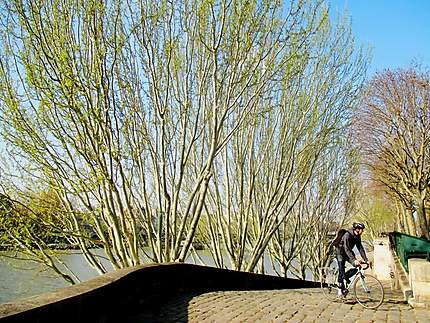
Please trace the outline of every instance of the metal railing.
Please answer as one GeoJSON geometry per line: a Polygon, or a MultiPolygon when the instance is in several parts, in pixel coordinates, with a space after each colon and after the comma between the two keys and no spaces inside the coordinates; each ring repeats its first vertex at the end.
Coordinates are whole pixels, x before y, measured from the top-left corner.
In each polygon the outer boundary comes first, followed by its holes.
{"type": "Polygon", "coordinates": [[[426,259],[430,262],[430,241],[424,238],[421,238],[398,232],[391,232],[389,235],[391,244],[396,252],[397,255],[406,272],[409,272],[408,263],[408,258],[419,258],[426,259]]]}

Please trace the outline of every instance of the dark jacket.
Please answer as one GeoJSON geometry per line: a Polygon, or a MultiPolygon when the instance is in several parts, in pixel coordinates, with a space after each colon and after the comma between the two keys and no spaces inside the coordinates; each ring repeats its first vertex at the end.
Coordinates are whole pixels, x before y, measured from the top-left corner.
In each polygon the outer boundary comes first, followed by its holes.
{"type": "Polygon", "coordinates": [[[368,261],[366,254],[361,242],[361,237],[357,235],[354,234],[353,229],[350,229],[346,231],[346,232],[343,236],[339,244],[336,249],[338,253],[348,260],[348,261],[352,263],[356,260],[355,255],[352,249],[356,246],[360,254],[364,261],[368,261]]]}

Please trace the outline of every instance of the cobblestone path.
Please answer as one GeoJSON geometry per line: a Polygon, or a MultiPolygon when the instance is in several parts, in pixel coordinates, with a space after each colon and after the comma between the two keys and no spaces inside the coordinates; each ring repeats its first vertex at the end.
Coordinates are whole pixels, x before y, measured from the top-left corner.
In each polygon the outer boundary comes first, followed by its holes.
{"type": "Polygon", "coordinates": [[[326,299],[318,288],[310,289],[277,290],[255,291],[236,291],[214,292],[199,294],[185,294],[175,298],[152,313],[143,313],[129,318],[128,322],[223,322],[319,322],[409,322],[430,322],[430,309],[414,309],[404,302],[400,292],[392,293],[388,286],[384,303],[376,310],[365,309],[348,296],[346,300],[333,302],[326,299]]]}

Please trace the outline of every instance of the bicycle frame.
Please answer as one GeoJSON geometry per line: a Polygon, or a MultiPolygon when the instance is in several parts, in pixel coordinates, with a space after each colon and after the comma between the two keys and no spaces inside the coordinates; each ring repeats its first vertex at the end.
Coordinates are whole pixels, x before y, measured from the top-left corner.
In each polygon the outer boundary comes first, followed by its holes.
{"type": "Polygon", "coordinates": [[[366,292],[370,292],[369,291],[363,278],[363,274],[365,270],[369,268],[369,264],[365,263],[366,267],[362,268],[364,267],[361,265],[357,267],[356,266],[357,271],[352,277],[349,284],[345,287],[349,290],[353,285],[356,280],[359,279],[361,280],[361,283],[366,292]]]}

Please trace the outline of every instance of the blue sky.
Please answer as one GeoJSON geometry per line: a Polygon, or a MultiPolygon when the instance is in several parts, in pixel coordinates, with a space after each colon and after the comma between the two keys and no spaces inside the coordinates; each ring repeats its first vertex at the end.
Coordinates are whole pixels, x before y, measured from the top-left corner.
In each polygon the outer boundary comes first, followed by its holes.
{"type": "Polygon", "coordinates": [[[420,62],[424,66],[430,68],[430,0],[328,0],[331,7],[332,13],[342,13],[346,9],[348,14],[351,18],[353,32],[358,43],[371,46],[373,57],[369,72],[371,74],[386,68],[394,69],[399,68],[404,68],[410,66],[413,60],[420,62]]]}

